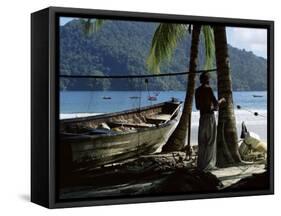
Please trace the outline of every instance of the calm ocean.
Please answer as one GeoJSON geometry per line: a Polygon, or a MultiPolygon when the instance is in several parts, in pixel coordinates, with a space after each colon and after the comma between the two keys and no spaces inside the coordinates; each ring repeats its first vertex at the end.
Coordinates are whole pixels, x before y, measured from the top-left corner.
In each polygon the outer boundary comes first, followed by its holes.
{"type": "MultiPolygon", "coordinates": [[[[183,101],[185,97],[185,91],[172,91],[150,92],[150,95],[160,94],[157,97],[157,101],[150,101],[147,99],[149,95],[148,92],[130,91],[60,91],[60,113],[104,113],[120,111],[130,109],[162,102],[169,100],[173,97],[183,101]],[[103,99],[103,97],[111,97],[111,99],[103,99]]],[[[261,92],[262,91],[256,92],[251,91],[251,92],[233,92],[234,102],[235,106],[239,105],[243,108],[254,110],[266,110],[267,102],[267,95],[265,91],[261,92]]]]}

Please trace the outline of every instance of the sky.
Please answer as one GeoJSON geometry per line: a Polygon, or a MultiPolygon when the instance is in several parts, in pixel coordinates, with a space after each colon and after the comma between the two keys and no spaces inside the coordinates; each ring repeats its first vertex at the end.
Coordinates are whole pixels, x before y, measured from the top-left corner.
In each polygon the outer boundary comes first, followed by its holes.
{"type": "Polygon", "coordinates": [[[67,17],[60,17],[60,26],[62,26],[69,22],[70,21],[74,19],[75,18],[67,17]]]}
{"type": "Polygon", "coordinates": [[[265,29],[249,28],[227,27],[226,32],[227,30],[227,37],[228,43],[234,47],[241,49],[244,49],[248,51],[252,51],[255,55],[267,58],[267,30],[265,29]]]}
{"type": "MultiPolygon", "coordinates": [[[[249,28],[228,27],[226,28],[227,34],[227,40],[230,45],[239,49],[244,49],[247,51],[251,51],[256,55],[262,57],[267,58],[267,30],[265,29],[249,28]]],[[[74,18],[70,18],[62,17],[64,18],[60,18],[60,24],[61,26],[72,20],[74,18]]]]}

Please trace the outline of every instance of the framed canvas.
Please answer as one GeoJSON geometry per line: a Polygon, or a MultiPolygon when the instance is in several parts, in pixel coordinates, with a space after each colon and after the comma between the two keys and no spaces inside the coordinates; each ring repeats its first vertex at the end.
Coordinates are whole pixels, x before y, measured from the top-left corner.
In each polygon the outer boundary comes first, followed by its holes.
{"type": "Polygon", "coordinates": [[[273,84],[274,58],[274,21],[269,21],[175,15],[51,7],[31,14],[31,96],[32,100],[31,109],[31,202],[50,208],[180,200],[273,194],[274,120],[274,88],[273,84]]]}

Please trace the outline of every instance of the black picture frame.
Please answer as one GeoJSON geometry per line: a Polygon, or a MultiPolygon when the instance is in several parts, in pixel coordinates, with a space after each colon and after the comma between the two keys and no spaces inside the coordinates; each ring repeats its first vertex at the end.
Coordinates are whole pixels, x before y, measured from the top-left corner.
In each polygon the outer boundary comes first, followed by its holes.
{"type": "Polygon", "coordinates": [[[36,12],[31,15],[31,201],[48,208],[57,208],[115,204],[157,202],[162,201],[185,200],[242,196],[274,194],[274,22],[272,21],[207,17],[164,14],[144,13],[116,11],[85,9],[54,7],[50,7],[36,12]],[[59,112],[58,106],[59,102],[58,73],[58,54],[59,50],[58,45],[58,16],[71,17],[100,18],[126,20],[135,20],[161,22],[192,23],[226,25],[235,27],[266,28],[268,33],[268,53],[268,74],[267,72],[268,86],[267,96],[268,104],[268,122],[267,126],[268,142],[268,155],[269,187],[267,190],[245,191],[221,193],[209,193],[166,196],[152,196],[129,198],[84,200],[80,199],[68,201],[62,201],[57,198],[57,181],[59,170],[56,166],[58,148],[56,146],[58,130],[59,112]]]}

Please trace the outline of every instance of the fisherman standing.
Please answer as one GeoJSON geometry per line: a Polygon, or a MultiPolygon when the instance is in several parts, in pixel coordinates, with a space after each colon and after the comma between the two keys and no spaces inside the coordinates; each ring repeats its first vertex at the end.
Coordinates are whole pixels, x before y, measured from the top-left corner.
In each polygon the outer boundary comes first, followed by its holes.
{"type": "Polygon", "coordinates": [[[217,111],[221,103],[225,102],[225,99],[223,98],[218,101],[214,95],[213,91],[209,84],[209,75],[206,73],[202,73],[200,76],[200,81],[201,85],[196,89],[195,96],[196,108],[200,111],[200,115],[198,137],[198,155],[197,166],[199,170],[205,171],[210,170],[215,168],[216,162],[216,137],[217,129],[214,111],[217,111]]]}

